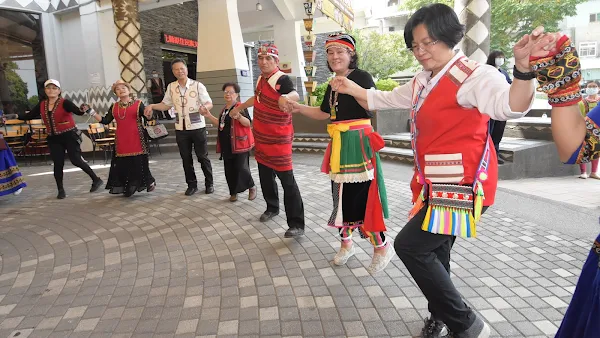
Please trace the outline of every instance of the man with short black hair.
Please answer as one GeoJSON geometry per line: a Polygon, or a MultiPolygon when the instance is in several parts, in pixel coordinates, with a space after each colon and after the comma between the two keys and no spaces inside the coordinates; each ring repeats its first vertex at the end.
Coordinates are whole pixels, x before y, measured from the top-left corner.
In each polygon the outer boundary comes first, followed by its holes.
{"type": "Polygon", "coordinates": [[[184,195],[190,196],[198,192],[197,181],[193,165],[192,148],[193,147],[200,163],[205,177],[205,194],[214,193],[212,169],[208,155],[207,134],[205,120],[202,114],[208,112],[213,106],[212,101],[204,85],[188,77],[188,71],[186,63],[183,59],[174,59],[171,64],[172,72],[178,80],[169,84],[161,103],[148,105],[145,111],[160,110],[165,111],[174,106],[176,113],[175,120],[176,138],[183,164],[186,180],[188,187],[184,195]]]}
{"type": "Polygon", "coordinates": [[[305,225],[303,202],[293,173],[292,154],[292,143],[294,133],[291,114],[283,110],[287,106],[288,100],[299,101],[299,96],[294,87],[292,80],[279,69],[278,49],[275,45],[267,44],[259,47],[258,54],[258,65],[261,71],[261,75],[257,82],[255,95],[244,103],[236,107],[230,112],[230,116],[236,116],[242,111],[250,107],[254,107],[253,131],[255,139],[255,158],[258,163],[259,177],[264,198],[267,204],[267,209],[260,217],[260,222],[265,222],[271,219],[279,213],[279,202],[278,189],[275,177],[279,178],[284,191],[284,205],[289,228],[285,233],[285,238],[303,236],[305,225]]]}

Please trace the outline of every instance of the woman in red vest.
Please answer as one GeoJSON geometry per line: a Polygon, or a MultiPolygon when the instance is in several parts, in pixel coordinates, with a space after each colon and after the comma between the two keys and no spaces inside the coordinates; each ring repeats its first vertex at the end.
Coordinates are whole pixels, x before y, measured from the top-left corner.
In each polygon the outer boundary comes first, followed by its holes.
{"type": "Polygon", "coordinates": [[[217,120],[208,110],[202,115],[209,119],[214,125],[218,125],[217,152],[220,153],[223,160],[226,180],[229,188],[231,202],[237,201],[237,194],[249,190],[248,200],[254,200],[257,195],[257,190],[250,171],[249,164],[249,154],[254,145],[254,140],[251,128],[251,117],[246,109],[234,115],[230,112],[241,104],[238,100],[240,89],[238,83],[225,83],[222,88],[224,94],[224,98],[226,103],[217,120]]]}
{"type": "Polygon", "coordinates": [[[463,300],[450,278],[450,252],[456,236],[475,237],[477,221],[486,208],[493,204],[498,180],[497,157],[489,132],[489,119],[504,120],[522,117],[528,112],[534,100],[534,77],[529,64],[529,56],[547,53],[557,37],[543,34],[543,27],[539,27],[530,35],[524,36],[513,48],[515,58],[514,83],[508,84],[504,76],[493,67],[469,60],[454,48],[464,36],[464,28],[453,9],[443,4],[433,4],[417,10],[405,25],[404,36],[406,44],[423,68],[413,79],[389,92],[366,89],[339,75],[330,82],[333,90],[354,96],[361,105],[371,111],[390,108],[411,109],[411,129],[415,166],[415,173],[410,185],[414,204],[409,220],[395,239],[395,250],[428,300],[431,318],[426,319],[422,337],[440,337],[445,326],[456,338],[489,337],[491,329],[463,300]]]}
{"type": "Polygon", "coordinates": [[[103,182],[83,160],[81,155],[80,140],[72,114],[81,115],[85,114],[74,103],[61,97],[61,91],[60,84],[57,80],[51,79],[45,82],[44,89],[47,98],[39,103],[29,112],[19,116],[20,119],[25,120],[37,119],[41,117],[46,127],[48,135],[48,144],[51,156],[54,166],[54,175],[58,190],[57,199],[64,199],[66,195],[63,184],[63,172],[65,156],[66,151],[72,164],[82,169],[92,180],[92,184],[90,192],[94,192],[99,189],[103,182]]]}
{"type": "Polygon", "coordinates": [[[111,106],[106,116],[102,117],[92,110],[91,115],[100,123],[109,124],[115,119],[117,127],[115,134],[115,151],[110,170],[106,188],[112,194],[122,194],[126,197],[130,197],[136,192],[146,190],[151,193],[155,188],[155,180],[149,171],[148,146],[144,132],[144,124],[142,118],[151,119],[152,113],[144,114],[144,104],[139,100],[134,100],[131,95],[131,85],[119,79],[112,86],[113,93],[118,97],[118,101],[111,106]]]}

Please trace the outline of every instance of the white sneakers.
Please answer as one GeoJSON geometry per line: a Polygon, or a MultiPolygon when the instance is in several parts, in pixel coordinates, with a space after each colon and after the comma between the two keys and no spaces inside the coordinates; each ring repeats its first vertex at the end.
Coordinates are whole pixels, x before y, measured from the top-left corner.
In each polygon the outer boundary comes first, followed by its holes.
{"type": "Polygon", "coordinates": [[[349,258],[351,258],[354,254],[355,256],[355,249],[353,245],[349,248],[351,249],[341,248],[340,250],[335,256],[333,261],[335,265],[341,266],[346,264],[349,258]]]}
{"type": "Polygon", "coordinates": [[[582,179],[586,179],[588,178],[588,174],[587,173],[583,173],[578,177],[582,179]]]}
{"type": "Polygon", "coordinates": [[[385,254],[383,255],[375,253],[373,254],[373,258],[371,263],[367,269],[370,274],[373,275],[385,269],[385,268],[389,263],[394,256],[395,252],[392,246],[388,244],[385,254]]]}
{"type": "MultiPolygon", "coordinates": [[[[384,270],[389,263],[393,257],[395,252],[392,246],[388,244],[385,254],[374,253],[371,264],[367,267],[367,271],[372,275],[384,270]]],[[[334,264],[339,266],[347,264],[348,259],[355,255],[355,249],[353,245],[349,249],[341,248],[334,258],[333,261],[334,264]]]]}

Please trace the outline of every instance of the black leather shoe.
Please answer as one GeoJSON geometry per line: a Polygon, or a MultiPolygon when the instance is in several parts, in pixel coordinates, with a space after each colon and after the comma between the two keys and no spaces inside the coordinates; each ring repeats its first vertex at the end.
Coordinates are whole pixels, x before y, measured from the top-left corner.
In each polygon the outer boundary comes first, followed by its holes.
{"type": "Polygon", "coordinates": [[[260,217],[260,222],[266,222],[273,218],[274,216],[278,215],[278,212],[274,212],[266,211],[260,217]]]}
{"type": "Polygon", "coordinates": [[[92,193],[98,190],[104,182],[103,181],[103,180],[98,178],[97,180],[93,181],[90,191],[90,193],[92,193]]]}
{"type": "Polygon", "coordinates": [[[65,189],[60,189],[58,192],[57,199],[64,199],[66,198],[66,194],[64,190],[65,189]]]}
{"type": "Polygon", "coordinates": [[[188,187],[185,193],[186,196],[190,196],[196,193],[197,191],[198,193],[198,188],[196,187],[188,187]]]}
{"type": "Polygon", "coordinates": [[[298,228],[290,228],[285,232],[284,237],[287,238],[299,237],[304,235],[304,229],[298,228]]]}
{"type": "Polygon", "coordinates": [[[207,186],[205,190],[205,194],[210,194],[214,193],[214,187],[212,186],[207,186]]]}
{"type": "Polygon", "coordinates": [[[504,164],[505,163],[504,159],[502,159],[499,155],[497,160],[499,165],[500,164],[504,164]]]}

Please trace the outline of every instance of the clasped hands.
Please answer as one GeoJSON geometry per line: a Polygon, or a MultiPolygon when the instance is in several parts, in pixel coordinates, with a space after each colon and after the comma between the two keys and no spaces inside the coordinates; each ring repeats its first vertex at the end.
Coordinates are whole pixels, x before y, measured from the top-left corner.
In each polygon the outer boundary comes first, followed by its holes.
{"type": "Polygon", "coordinates": [[[296,113],[300,112],[301,104],[295,101],[290,99],[286,96],[282,95],[279,99],[278,101],[279,109],[284,112],[289,113],[296,113]]]}

